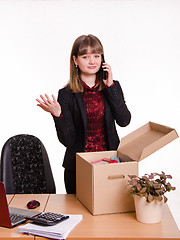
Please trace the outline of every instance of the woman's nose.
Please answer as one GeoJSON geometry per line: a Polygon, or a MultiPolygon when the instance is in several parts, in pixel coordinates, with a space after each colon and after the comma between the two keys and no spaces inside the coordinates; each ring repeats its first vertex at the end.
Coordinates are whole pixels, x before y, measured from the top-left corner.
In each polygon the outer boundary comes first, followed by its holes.
{"type": "Polygon", "coordinates": [[[89,63],[92,64],[94,64],[95,60],[94,62],[94,57],[92,55],[89,59],[89,63]]]}

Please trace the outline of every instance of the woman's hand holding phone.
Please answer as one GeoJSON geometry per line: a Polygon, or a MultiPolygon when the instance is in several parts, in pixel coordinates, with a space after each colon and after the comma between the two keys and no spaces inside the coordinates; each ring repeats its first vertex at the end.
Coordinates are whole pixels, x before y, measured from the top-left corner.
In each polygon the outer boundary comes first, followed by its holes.
{"type": "Polygon", "coordinates": [[[104,84],[108,87],[112,85],[113,83],[113,79],[111,67],[108,63],[104,62],[103,64],[102,62],[102,68],[105,73],[106,71],[106,79],[103,79],[104,84]]]}

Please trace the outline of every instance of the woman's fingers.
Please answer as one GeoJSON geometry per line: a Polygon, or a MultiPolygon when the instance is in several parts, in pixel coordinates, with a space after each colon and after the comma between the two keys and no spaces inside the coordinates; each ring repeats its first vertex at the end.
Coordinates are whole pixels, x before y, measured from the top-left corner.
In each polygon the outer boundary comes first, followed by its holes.
{"type": "Polygon", "coordinates": [[[53,103],[49,96],[47,95],[49,94],[45,94],[46,100],[48,103],[52,104],[53,103]]]}
{"type": "Polygon", "coordinates": [[[46,95],[45,96],[41,95],[40,94],[41,99],[45,102],[43,103],[47,103],[47,97],[45,97],[46,95]]]}
{"type": "Polygon", "coordinates": [[[106,63],[103,63],[103,67],[102,65],[103,70],[109,72],[111,69],[110,65],[106,63]]]}
{"type": "Polygon", "coordinates": [[[51,112],[51,107],[52,103],[51,105],[52,102],[48,95],[46,93],[45,96],[41,95],[40,96],[41,99],[38,99],[37,97],[36,101],[40,104],[36,104],[44,110],[48,112],[51,112]]]}
{"type": "Polygon", "coordinates": [[[49,106],[53,104],[53,102],[47,94],[44,95],[46,96],[40,95],[40,96],[42,100],[42,101],[38,99],[36,99],[41,105],[42,103],[47,105],[48,106],[49,106]]]}
{"type": "Polygon", "coordinates": [[[36,101],[40,104],[43,102],[41,101],[40,101],[37,97],[36,101]]]}
{"type": "Polygon", "coordinates": [[[47,112],[49,112],[55,116],[60,116],[61,112],[61,107],[59,103],[57,101],[54,95],[52,95],[52,99],[50,98],[48,94],[44,94],[46,95],[40,95],[41,101],[40,99],[36,99],[36,100],[39,104],[36,105],[40,107],[47,112]]]}
{"type": "Polygon", "coordinates": [[[102,65],[103,71],[106,71],[107,73],[107,79],[105,80],[104,78],[103,81],[106,86],[111,86],[113,82],[112,72],[111,67],[108,63],[103,63],[103,67],[102,65]]]}
{"type": "Polygon", "coordinates": [[[52,93],[52,98],[54,102],[58,102],[57,101],[54,95],[52,93]]]}

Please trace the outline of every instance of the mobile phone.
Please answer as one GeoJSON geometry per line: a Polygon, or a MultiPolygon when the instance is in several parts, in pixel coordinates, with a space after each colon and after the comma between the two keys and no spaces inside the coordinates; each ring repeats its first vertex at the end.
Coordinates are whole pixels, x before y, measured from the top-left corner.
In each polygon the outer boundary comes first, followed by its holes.
{"type": "Polygon", "coordinates": [[[102,73],[103,79],[106,80],[107,78],[107,74],[109,74],[105,71],[104,71],[102,67],[103,63],[105,63],[105,59],[103,53],[102,55],[102,65],[101,63],[102,73]]]}

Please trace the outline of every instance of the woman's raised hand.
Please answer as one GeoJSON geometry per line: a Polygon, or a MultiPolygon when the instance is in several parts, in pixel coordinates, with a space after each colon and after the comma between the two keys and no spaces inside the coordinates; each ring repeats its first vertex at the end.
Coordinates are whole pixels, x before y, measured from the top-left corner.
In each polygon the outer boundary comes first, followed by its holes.
{"type": "Polygon", "coordinates": [[[37,106],[41,107],[44,111],[51,113],[53,116],[58,117],[60,116],[61,112],[61,107],[59,103],[57,101],[54,95],[52,95],[52,100],[46,93],[45,96],[41,95],[40,94],[41,99],[36,99],[37,103],[38,102],[37,106]]]}

